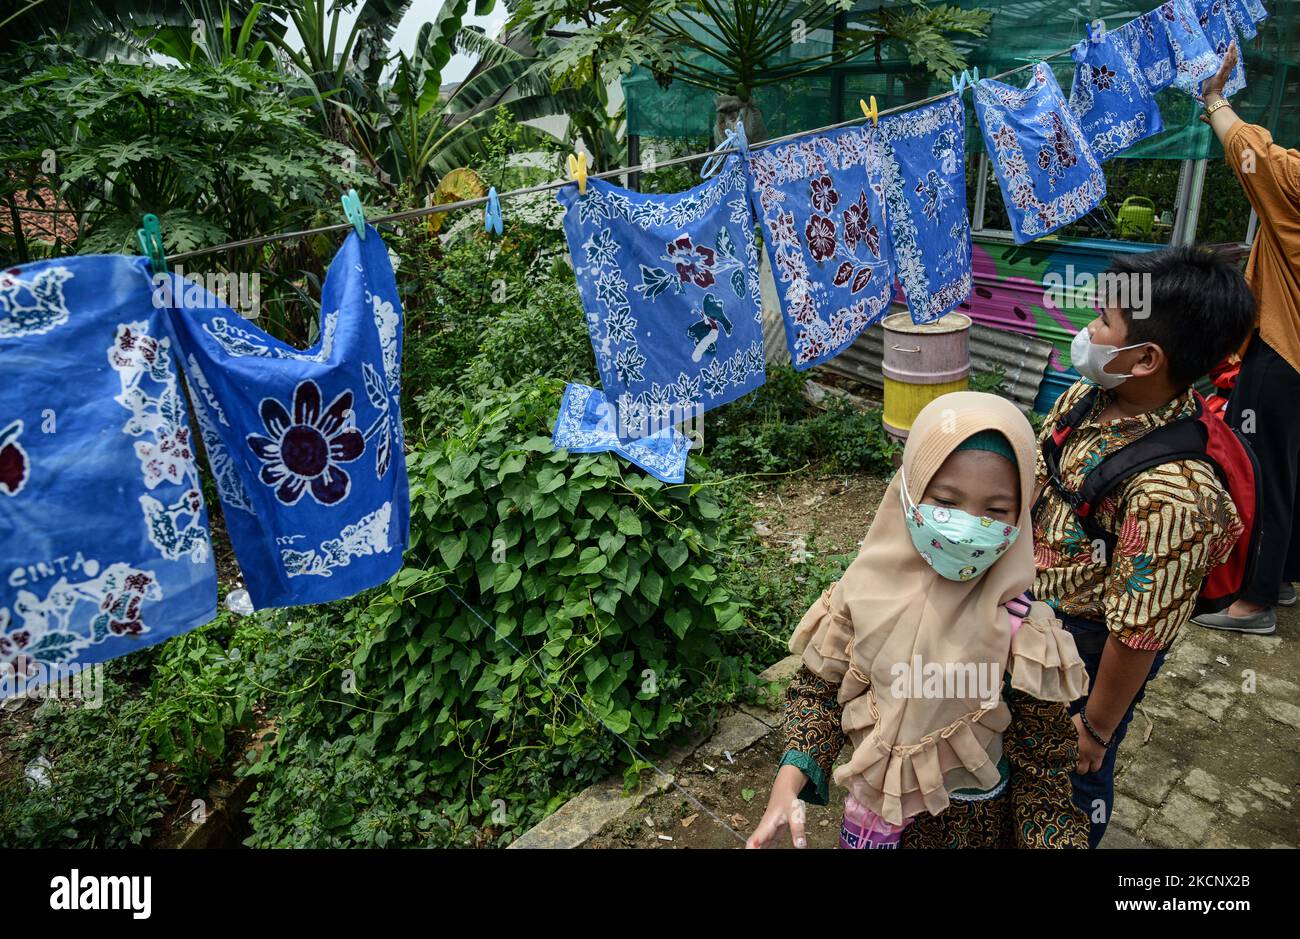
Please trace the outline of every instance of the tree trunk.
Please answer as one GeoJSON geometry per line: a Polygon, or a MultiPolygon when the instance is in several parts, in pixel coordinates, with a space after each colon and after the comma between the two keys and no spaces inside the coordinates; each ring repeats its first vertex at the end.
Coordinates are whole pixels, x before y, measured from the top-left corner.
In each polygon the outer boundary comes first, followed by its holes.
{"type": "Polygon", "coordinates": [[[713,131],[714,144],[720,145],[726,134],[727,129],[734,126],[737,120],[743,120],[747,141],[751,144],[766,140],[768,135],[766,126],[761,110],[753,99],[743,102],[738,97],[730,95],[717,95],[715,99],[715,121],[713,131]]]}

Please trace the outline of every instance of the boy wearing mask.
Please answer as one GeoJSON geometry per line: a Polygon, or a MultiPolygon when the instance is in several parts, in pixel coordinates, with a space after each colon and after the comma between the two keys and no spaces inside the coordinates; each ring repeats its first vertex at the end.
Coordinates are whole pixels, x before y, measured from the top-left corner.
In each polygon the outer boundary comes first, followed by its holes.
{"type": "Polygon", "coordinates": [[[1198,412],[1191,384],[1240,345],[1254,324],[1254,299],[1237,266],[1204,248],[1177,247],[1116,258],[1108,273],[1127,281],[1128,291],[1115,294],[1146,299],[1127,308],[1104,296],[1101,314],[1077,334],[1072,346],[1073,365],[1084,377],[1064,393],[1047,418],[1039,438],[1033,530],[1037,571],[1033,595],[1053,606],[1075,638],[1090,678],[1089,693],[1070,707],[1079,743],[1079,760],[1072,779],[1075,804],[1090,816],[1090,846],[1100,843],[1112,814],[1116,753],[1149,680],[1156,675],[1178,631],[1192,617],[1206,572],[1226,561],[1242,532],[1242,523],[1228,491],[1207,461],[1184,460],[1162,463],[1129,476],[1091,510],[1091,521],[1109,538],[1091,539],[1068,499],[1099,462],[1158,428],[1198,412]],[[1052,481],[1043,451],[1061,420],[1090,393],[1096,400],[1059,446],[1057,480],[1052,481]]]}

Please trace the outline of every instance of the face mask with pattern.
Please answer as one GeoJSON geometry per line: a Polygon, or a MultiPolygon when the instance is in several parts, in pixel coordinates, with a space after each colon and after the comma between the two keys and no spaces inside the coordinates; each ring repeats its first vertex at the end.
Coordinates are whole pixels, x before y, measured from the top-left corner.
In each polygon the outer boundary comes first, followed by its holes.
{"type": "Polygon", "coordinates": [[[899,488],[908,531],[914,546],[925,562],[944,578],[955,581],[968,581],[980,576],[1000,558],[1020,534],[1018,527],[984,516],[976,517],[955,508],[925,504],[918,505],[910,499],[905,475],[899,488]]]}

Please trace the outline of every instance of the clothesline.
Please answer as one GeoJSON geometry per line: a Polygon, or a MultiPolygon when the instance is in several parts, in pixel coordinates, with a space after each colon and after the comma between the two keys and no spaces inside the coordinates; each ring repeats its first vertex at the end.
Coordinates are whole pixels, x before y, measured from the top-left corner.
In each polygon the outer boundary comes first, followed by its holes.
{"type": "MultiPolygon", "coordinates": [[[[169,263],[229,250],[342,231],[352,228],[352,222],[342,222],[315,228],[255,237],[166,256],[165,260],[169,263]]],[[[606,179],[638,172],[655,170],[737,152],[735,147],[724,147],[670,159],[588,174],[590,179],[606,179]]],[[[367,220],[372,226],[485,205],[489,197],[480,197],[401,211],[367,220]]],[[[822,133],[861,123],[866,120],[865,116],[817,128],[799,131],[752,144],[748,150],[759,150],[804,136],[822,133]]],[[[497,194],[501,201],[558,189],[573,182],[572,177],[497,194]]],[[[985,78],[993,80],[1003,79],[1032,67],[1041,61],[1049,61],[1069,53],[1075,47],[1071,46],[1025,64],[985,78]]],[[[879,117],[923,106],[957,93],[949,91],[918,100],[904,103],[878,112],[879,117]]]]}

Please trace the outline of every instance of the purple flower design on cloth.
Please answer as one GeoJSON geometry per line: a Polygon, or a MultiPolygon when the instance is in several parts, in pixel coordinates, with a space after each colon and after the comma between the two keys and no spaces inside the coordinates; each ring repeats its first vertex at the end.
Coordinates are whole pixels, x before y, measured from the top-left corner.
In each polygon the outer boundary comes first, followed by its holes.
{"type": "Polygon", "coordinates": [[[248,445],[263,464],[259,477],[265,485],[276,487],[276,498],[286,505],[295,505],[309,488],[314,500],[323,505],[333,505],[346,498],[352,485],[348,474],[336,464],[357,460],[365,450],[364,436],[352,424],[353,392],[343,391],[322,411],[320,390],[313,380],[303,380],[294,391],[292,416],[276,398],[263,398],[259,411],[268,435],[248,434],[248,445]]]}
{"type": "Polygon", "coordinates": [[[831,219],[817,215],[812,215],[805,227],[805,234],[810,252],[814,260],[820,263],[834,256],[836,241],[836,228],[831,219]]]}
{"type": "Polygon", "coordinates": [[[811,205],[819,212],[828,215],[839,200],[839,195],[834,187],[832,178],[828,176],[823,176],[810,181],[811,195],[811,205]]]}
{"type": "Polygon", "coordinates": [[[713,249],[702,245],[694,245],[689,235],[684,235],[666,245],[668,259],[674,263],[681,283],[692,281],[700,288],[708,288],[716,282],[712,269],[715,263],[715,253],[713,249]]]}

